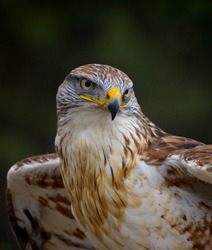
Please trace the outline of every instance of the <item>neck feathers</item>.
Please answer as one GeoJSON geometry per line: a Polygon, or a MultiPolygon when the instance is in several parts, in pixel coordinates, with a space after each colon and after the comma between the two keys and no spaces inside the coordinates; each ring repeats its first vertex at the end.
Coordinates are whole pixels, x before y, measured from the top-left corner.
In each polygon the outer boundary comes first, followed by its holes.
{"type": "Polygon", "coordinates": [[[61,172],[64,184],[70,198],[72,205],[73,211],[83,229],[101,240],[102,234],[106,234],[103,224],[108,223],[113,224],[114,228],[118,231],[124,218],[124,211],[126,207],[138,207],[140,204],[140,197],[135,193],[131,191],[135,189],[137,178],[134,170],[136,166],[136,161],[139,151],[148,146],[153,135],[154,137],[154,125],[147,126],[145,118],[139,119],[132,117],[126,117],[122,113],[112,121],[109,112],[101,110],[96,118],[90,115],[87,110],[83,116],[78,115],[72,111],[69,115],[69,120],[64,119],[59,121],[58,132],[56,139],[56,150],[61,159],[61,172]]]}

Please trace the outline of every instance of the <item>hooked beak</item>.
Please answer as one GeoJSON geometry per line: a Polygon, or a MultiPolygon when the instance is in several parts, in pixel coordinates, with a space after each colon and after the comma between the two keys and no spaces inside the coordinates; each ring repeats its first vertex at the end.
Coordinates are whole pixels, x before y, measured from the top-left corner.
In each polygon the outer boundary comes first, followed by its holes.
{"type": "Polygon", "coordinates": [[[119,88],[115,87],[112,87],[107,93],[105,99],[101,100],[91,97],[83,95],[79,96],[83,99],[97,104],[104,108],[106,108],[110,111],[112,120],[114,120],[120,108],[122,108],[126,107],[126,104],[121,104],[122,100],[122,96],[120,91],[119,88]]]}
{"type": "Polygon", "coordinates": [[[111,113],[111,117],[113,121],[116,116],[116,114],[117,114],[120,107],[120,105],[117,99],[115,97],[110,103],[108,106],[108,109],[111,113]]]}
{"type": "Polygon", "coordinates": [[[120,90],[116,87],[114,87],[110,89],[107,93],[107,107],[111,114],[112,121],[113,120],[114,120],[120,108],[121,100],[122,100],[120,90]]]}

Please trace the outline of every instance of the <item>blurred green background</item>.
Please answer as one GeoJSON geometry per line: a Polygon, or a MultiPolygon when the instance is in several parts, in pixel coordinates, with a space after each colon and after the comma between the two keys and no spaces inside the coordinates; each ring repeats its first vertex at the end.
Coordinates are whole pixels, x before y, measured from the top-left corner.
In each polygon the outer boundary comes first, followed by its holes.
{"type": "Polygon", "coordinates": [[[143,111],[150,119],[167,132],[193,138],[208,143],[212,142],[212,119],[211,108],[212,104],[211,63],[211,26],[212,8],[211,1],[186,0],[182,1],[119,1],[113,2],[95,1],[61,1],[21,0],[17,1],[9,0],[2,0],[0,4],[1,51],[0,56],[1,67],[0,72],[0,171],[0,250],[17,249],[15,242],[7,221],[5,203],[6,173],[11,165],[25,157],[54,151],[54,140],[56,128],[55,99],[57,88],[71,69],[84,64],[95,62],[115,66],[128,74],[135,84],[135,91],[143,111]]]}

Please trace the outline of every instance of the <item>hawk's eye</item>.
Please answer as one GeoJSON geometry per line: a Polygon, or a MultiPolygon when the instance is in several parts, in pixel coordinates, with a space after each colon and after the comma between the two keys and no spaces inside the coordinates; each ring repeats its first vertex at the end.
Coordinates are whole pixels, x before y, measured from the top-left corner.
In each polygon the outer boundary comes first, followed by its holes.
{"type": "Polygon", "coordinates": [[[125,90],[124,94],[123,95],[124,98],[126,99],[130,97],[132,93],[132,88],[125,90]]]}
{"type": "Polygon", "coordinates": [[[90,81],[86,79],[81,79],[80,83],[80,87],[84,90],[86,91],[90,91],[94,89],[96,85],[96,84],[91,81],[90,81]]]}

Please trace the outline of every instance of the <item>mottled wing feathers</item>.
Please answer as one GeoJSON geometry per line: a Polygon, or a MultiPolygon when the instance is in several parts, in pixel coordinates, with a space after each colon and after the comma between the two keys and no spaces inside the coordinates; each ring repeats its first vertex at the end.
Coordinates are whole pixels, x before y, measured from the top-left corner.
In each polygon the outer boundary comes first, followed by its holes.
{"type": "Polygon", "coordinates": [[[31,157],[17,163],[9,170],[7,178],[8,183],[7,190],[7,198],[8,214],[10,223],[22,250],[23,249],[94,249],[84,234],[80,229],[76,221],[71,212],[71,208],[69,200],[67,198],[60,173],[59,164],[59,159],[55,153],[41,156],[31,157]]]}
{"type": "Polygon", "coordinates": [[[212,184],[212,145],[201,145],[189,150],[188,150],[181,156],[183,164],[187,169],[189,173],[199,179],[209,183],[212,184]]]}
{"type": "Polygon", "coordinates": [[[190,139],[182,137],[167,135],[159,138],[155,138],[151,144],[145,150],[141,151],[140,156],[141,154],[143,160],[148,164],[154,165],[159,167],[165,163],[165,164],[170,166],[169,172],[172,166],[173,170],[175,168],[181,168],[184,174],[187,172],[191,175],[201,180],[212,184],[212,145],[206,145],[197,141],[190,139]]]}

